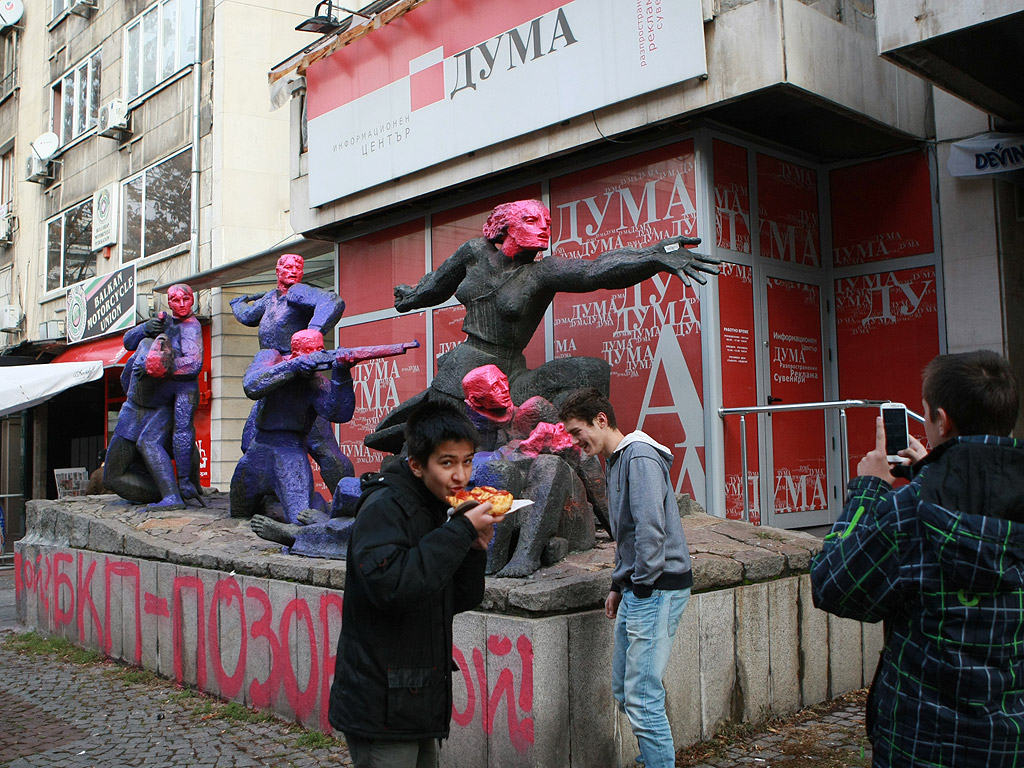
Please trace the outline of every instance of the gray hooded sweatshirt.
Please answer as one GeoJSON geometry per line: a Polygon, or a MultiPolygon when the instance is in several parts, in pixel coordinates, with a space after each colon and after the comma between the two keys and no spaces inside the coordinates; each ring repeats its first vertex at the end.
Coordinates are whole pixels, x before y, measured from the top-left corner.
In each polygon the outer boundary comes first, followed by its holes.
{"type": "Polygon", "coordinates": [[[628,587],[639,598],[649,597],[653,589],[678,590],[692,586],[691,563],[669,470],[673,457],[670,450],[639,430],[626,435],[607,461],[607,487],[610,522],[617,547],[612,589],[619,592],[628,587]]]}

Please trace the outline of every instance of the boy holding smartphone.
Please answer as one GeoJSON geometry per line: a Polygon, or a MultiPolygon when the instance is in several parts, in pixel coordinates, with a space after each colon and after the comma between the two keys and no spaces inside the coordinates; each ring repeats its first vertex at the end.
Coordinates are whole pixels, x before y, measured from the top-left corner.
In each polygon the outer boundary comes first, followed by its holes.
{"type": "Polygon", "coordinates": [[[885,621],[885,644],[871,688],[866,714],[874,766],[1001,767],[1017,766],[1024,747],[1024,613],[1024,442],[1009,437],[1019,414],[1019,388],[1006,360],[991,351],[936,356],[924,369],[922,395],[929,452],[913,437],[905,454],[914,460],[912,482],[894,491],[881,416],[876,423],[876,447],[860,461],[841,516],[812,567],[811,578],[815,605],[834,614],[869,622],[885,621]]]}

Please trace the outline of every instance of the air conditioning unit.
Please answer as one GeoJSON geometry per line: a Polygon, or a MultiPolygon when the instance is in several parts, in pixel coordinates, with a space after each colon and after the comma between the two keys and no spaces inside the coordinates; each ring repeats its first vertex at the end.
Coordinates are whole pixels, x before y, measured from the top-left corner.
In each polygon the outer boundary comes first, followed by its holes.
{"type": "Polygon", "coordinates": [[[22,315],[19,307],[15,305],[0,305],[0,331],[18,331],[21,322],[22,315]]]}
{"type": "Polygon", "coordinates": [[[54,176],[53,169],[53,163],[49,158],[43,159],[33,153],[28,156],[26,171],[26,181],[42,184],[53,180],[54,176]]]}
{"type": "Polygon", "coordinates": [[[0,247],[11,245],[13,234],[13,216],[8,214],[6,215],[0,215],[0,247]]]}
{"type": "Polygon", "coordinates": [[[118,139],[122,139],[129,132],[129,113],[126,100],[121,99],[114,99],[100,108],[98,119],[98,131],[99,135],[118,139]]]}
{"type": "Polygon", "coordinates": [[[68,8],[68,13],[87,18],[96,10],[97,6],[96,0],[71,0],[70,4],[68,8]]]}

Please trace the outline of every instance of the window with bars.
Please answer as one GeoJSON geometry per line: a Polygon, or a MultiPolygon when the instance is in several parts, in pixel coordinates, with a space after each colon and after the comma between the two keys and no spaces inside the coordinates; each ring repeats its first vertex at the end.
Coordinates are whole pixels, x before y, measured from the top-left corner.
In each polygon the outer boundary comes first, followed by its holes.
{"type": "Polygon", "coordinates": [[[97,49],[66,72],[52,86],[51,117],[51,130],[60,137],[62,145],[75,139],[97,124],[98,119],[101,79],[101,51],[97,49]]]}
{"type": "Polygon", "coordinates": [[[125,26],[124,76],[124,98],[130,101],[146,93],[194,61],[196,51],[195,0],[160,0],[125,26]]]}
{"type": "Polygon", "coordinates": [[[122,263],[150,257],[189,244],[191,232],[191,197],[192,189],[191,166],[191,150],[185,150],[154,165],[124,182],[122,191],[123,209],[123,228],[121,252],[122,263]]]}
{"type": "Polygon", "coordinates": [[[90,198],[47,221],[47,258],[46,291],[67,287],[97,274],[97,255],[92,250],[92,199],[90,198]]]}

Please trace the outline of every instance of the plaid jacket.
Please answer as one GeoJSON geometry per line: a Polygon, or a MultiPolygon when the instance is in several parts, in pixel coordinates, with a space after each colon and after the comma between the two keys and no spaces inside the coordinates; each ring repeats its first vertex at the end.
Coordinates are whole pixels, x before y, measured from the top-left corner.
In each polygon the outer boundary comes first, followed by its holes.
{"type": "Polygon", "coordinates": [[[868,731],[874,747],[874,766],[921,766],[1006,768],[1024,766],[1024,441],[980,435],[956,439],[940,446],[921,462],[911,483],[894,491],[877,477],[853,478],[844,510],[813,564],[811,576],[815,605],[833,614],[870,622],[885,621],[885,644],[867,706],[868,731]]]}

